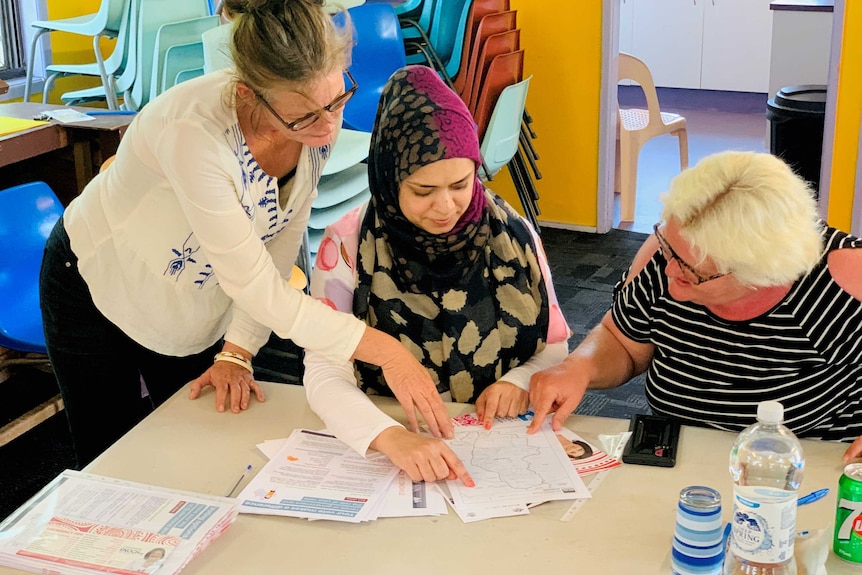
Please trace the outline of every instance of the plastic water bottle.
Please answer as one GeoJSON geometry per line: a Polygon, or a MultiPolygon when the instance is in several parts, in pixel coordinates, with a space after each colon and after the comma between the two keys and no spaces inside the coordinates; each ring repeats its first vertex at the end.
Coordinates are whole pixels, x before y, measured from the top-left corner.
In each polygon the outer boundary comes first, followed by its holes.
{"type": "Polygon", "coordinates": [[[793,553],[798,489],[803,477],[804,461],[801,445],[793,433],[783,425],[784,409],[777,401],[764,401],[758,405],[757,422],[740,432],[730,454],[730,472],[734,482],[732,530],[723,570],[724,575],[796,575],[797,569],[793,553]]]}

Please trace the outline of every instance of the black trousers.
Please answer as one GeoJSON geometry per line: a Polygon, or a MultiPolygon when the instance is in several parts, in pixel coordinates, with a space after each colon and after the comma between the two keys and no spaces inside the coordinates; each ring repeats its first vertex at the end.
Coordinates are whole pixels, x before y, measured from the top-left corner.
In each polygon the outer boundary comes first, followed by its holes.
{"type": "MultiPolygon", "coordinates": [[[[48,353],[59,386],[75,448],[79,469],[86,465],[186,383],[202,374],[213,363],[213,356],[221,347],[221,341],[200,353],[185,357],[163,356],[138,344],[101,314],[95,306],[86,283],[78,272],[77,259],[73,252],[61,218],[55,226],[46,244],[40,279],[40,301],[48,353]],[[141,378],[145,382],[149,397],[142,399],[141,378]]],[[[129,294],[117,293],[117,298],[128,298],[129,294]]]]}

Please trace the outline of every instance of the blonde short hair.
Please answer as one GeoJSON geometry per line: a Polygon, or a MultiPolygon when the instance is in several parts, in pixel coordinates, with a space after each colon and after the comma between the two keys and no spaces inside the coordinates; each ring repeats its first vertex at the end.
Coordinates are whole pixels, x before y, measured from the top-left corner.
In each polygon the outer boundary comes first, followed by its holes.
{"type": "Polygon", "coordinates": [[[779,158],[763,153],[729,151],[708,156],[673,179],[669,191],[662,196],[663,206],[662,217],[665,221],[674,220],[680,225],[680,235],[687,240],[700,259],[695,265],[710,257],[722,273],[733,273],[737,280],[752,287],[780,286],[791,283],[809,272],[819,260],[822,252],[821,221],[812,189],[779,158]]]}

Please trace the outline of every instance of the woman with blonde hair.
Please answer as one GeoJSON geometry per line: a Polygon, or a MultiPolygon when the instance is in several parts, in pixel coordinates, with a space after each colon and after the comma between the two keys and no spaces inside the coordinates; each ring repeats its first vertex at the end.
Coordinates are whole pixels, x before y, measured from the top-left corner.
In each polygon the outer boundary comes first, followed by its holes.
{"type": "Polygon", "coordinates": [[[428,373],[396,339],[371,328],[349,314],[338,313],[291,287],[288,282],[303,237],[321,173],[341,124],[341,110],[358,87],[344,81],[352,43],[351,29],[337,27],[320,0],[225,0],[224,6],[233,23],[231,47],[235,68],[217,71],[175,86],[147,104],[130,125],[109,168],[94,178],[67,209],[48,240],[41,281],[41,300],[48,352],[61,390],[80,466],[85,465],[140,420],[145,412],[158,405],[189,381],[192,400],[213,385],[217,411],[248,409],[251,395],[263,402],[263,393],[253,376],[252,358],[272,333],[337,360],[359,359],[380,367],[413,422],[420,411],[435,434],[451,434],[451,423],[428,373]],[[141,379],[148,393],[148,405],[141,406],[141,379]]]}
{"type": "Polygon", "coordinates": [[[854,442],[847,450],[845,458],[862,455],[862,376],[862,251],[862,241],[821,222],[812,191],[783,161],[771,155],[748,152],[725,152],[708,157],[675,178],[665,196],[662,216],[615,290],[613,306],[600,323],[560,365],[534,375],[530,386],[537,421],[554,410],[553,426],[559,426],[579,403],[586,389],[612,388],[646,371],[646,395],[652,412],[676,418],[684,423],[737,431],[753,422],[758,401],[779,400],[785,407],[785,423],[801,437],[854,442]]]}

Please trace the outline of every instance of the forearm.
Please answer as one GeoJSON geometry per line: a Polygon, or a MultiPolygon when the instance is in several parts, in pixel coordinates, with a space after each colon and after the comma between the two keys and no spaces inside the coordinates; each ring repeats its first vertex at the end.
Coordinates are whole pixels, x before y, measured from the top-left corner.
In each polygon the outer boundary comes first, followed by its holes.
{"type": "Polygon", "coordinates": [[[636,375],[634,362],[628,352],[603,324],[599,324],[589,332],[585,338],[578,346],[563,362],[567,369],[585,373],[588,383],[587,389],[610,389],[623,384],[636,375]]]}
{"type": "Polygon", "coordinates": [[[410,353],[400,343],[397,339],[383,332],[369,326],[366,326],[363,334],[355,350],[351,359],[361,361],[378,366],[383,366],[388,364],[397,358],[410,353]]]}
{"type": "Polygon", "coordinates": [[[357,387],[352,362],[336,363],[328,360],[320,354],[312,352],[305,352],[305,373],[303,382],[310,407],[324,422],[328,431],[335,435],[359,453],[365,455],[372,441],[386,428],[400,425],[374,405],[368,396],[357,387]]]}
{"type": "Polygon", "coordinates": [[[528,392],[530,380],[533,374],[558,364],[566,358],[568,351],[567,341],[557,342],[558,343],[547,344],[541,352],[535,354],[525,363],[510,370],[501,377],[499,381],[505,381],[511,383],[528,392]]]}

